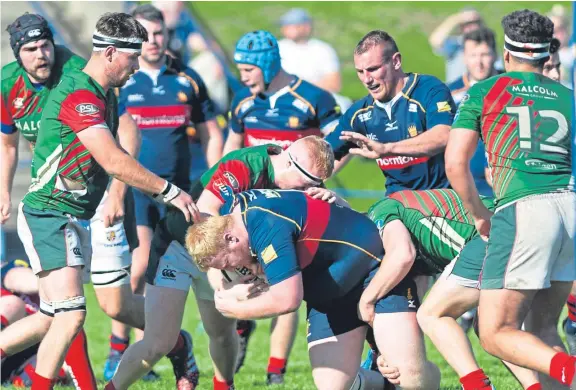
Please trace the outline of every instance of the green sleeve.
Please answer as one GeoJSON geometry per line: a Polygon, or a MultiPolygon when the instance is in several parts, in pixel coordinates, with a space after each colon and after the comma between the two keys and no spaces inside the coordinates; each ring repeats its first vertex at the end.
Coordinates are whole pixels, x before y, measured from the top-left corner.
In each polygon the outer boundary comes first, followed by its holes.
{"type": "Polygon", "coordinates": [[[481,88],[479,84],[472,86],[462,100],[457,111],[454,121],[452,125],[452,129],[461,128],[481,132],[481,119],[483,103],[483,96],[481,88]]]}
{"type": "Polygon", "coordinates": [[[371,220],[375,223],[381,234],[382,231],[387,224],[395,220],[401,220],[402,216],[404,212],[404,206],[398,201],[394,199],[388,198],[384,198],[372,206],[368,211],[368,215],[371,220]]]}

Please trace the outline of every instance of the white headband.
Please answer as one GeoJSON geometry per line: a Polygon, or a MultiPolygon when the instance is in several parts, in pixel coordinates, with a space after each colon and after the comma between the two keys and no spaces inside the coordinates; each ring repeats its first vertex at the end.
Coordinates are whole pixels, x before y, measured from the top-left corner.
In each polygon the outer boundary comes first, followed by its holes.
{"type": "Polygon", "coordinates": [[[550,43],[525,43],[517,42],[505,35],[504,39],[505,39],[504,49],[510,52],[514,56],[520,58],[532,60],[536,60],[548,57],[550,56],[549,51],[550,43]]]}
{"type": "Polygon", "coordinates": [[[95,30],[93,34],[92,40],[93,44],[93,51],[104,51],[107,47],[112,46],[116,48],[119,51],[130,53],[140,52],[142,47],[143,40],[139,38],[131,37],[127,38],[121,37],[111,37],[103,34],[95,30]]]}

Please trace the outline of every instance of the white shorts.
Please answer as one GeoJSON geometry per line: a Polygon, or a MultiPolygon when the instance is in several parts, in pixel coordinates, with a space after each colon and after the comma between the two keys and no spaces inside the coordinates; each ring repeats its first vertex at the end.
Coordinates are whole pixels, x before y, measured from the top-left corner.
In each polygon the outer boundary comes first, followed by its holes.
{"type": "Polygon", "coordinates": [[[94,216],[90,221],[91,235],[92,255],[90,269],[87,270],[84,277],[86,283],[90,272],[92,282],[95,288],[106,287],[115,287],[130,283],[130,269],[132,261],[130,250],[123,222],[116,223],[115,225],[106,228],[101,218],[101,214],[103,205],[107,198],[108,192],[105,192],[104,196],[98,207],[94,216]]]}
{"type": "Polygon", "coordinates": [[[183,246],[176,241],[172,241],[165,254],[161,257],[153,283],[155,286],[171,288],[186,291],[192,288],[197,298],[197,299],[214,300],[214,292],[208,281],[207,274],[199,270],[188,253],[183,246]]]}

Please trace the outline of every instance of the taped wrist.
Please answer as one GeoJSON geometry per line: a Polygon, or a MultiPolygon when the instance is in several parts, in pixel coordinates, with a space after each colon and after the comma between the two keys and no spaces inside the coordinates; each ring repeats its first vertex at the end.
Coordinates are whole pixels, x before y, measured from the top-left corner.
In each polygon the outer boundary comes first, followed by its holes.
{"type": "Polygon", "coordinates": [[[154,194],[153,197],[156,201],[166,203],[168,203],[178,196],[180,194],[181,190],[180,188],[166,181],[165,187],[164,188],[160,194],[154,194]]]}

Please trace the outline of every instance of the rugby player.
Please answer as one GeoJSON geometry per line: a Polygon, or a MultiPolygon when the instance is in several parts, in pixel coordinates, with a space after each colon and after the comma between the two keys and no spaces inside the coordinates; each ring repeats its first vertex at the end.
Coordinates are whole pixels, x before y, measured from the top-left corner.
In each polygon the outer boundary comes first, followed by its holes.
{"type": "MultiPolygon", "coordinates": [[[[216,291],[215,298],[216,308],[227,317],[243,319],[272,317],[297,310],[303,300],[307,302],[308,322],[308,346],[315,384],[320,389],[383,389],[385,384],[381,375],[358,369],[368,324],[358,318],[357,308],[360,297],[378,269],[384,252],[376,227],[368,218],[348,208],[314,199],[300,191],[253,190],[238,195],[232,204],[227,204],[230,215],[209,218],[189,229],[186,239],[187,249],[201,269],[214,268],[232,271],[239,266],[247,267],[255,274],[263,274],[270,287],[259,295],[249,300],[238,300],[235,295],[225,291],[216,291]]],[[[375,315],[372,322],[377,344],[390,346],[400,339],[405,341],[390,360],[407,368],[401,386],[406,389],[438,389],[440,376],[437,366],[426,360],[421,334],[421,348],[416,348],[412,335],[419,332],[415,317],[418,301],[415,282],[408,277],[375,303],[375,315]]]]}
{"type": "MultiPolygon", "coordinates": [[[[235,321],[223,317],[214,307],[214,292],[206,275],[198,270],[184,248],[186,231],[190,225],[179,212],[169,211],[157,226],[151,247],[149,264],[146,276],[146,318],[147,322],[143,340],[128,348],[112,381],[107,385],[107,389],[125,389],[139,378],[173,346],[181,324],[189,289],[193,288],[204,327],[210,339],[210,354],[213,361],[215,373],[213,380],[215,390],[233,389],[233,379],[236,368],[238,345],[235,321]]],[[[219,211],[224,202],[234,194],[254,188],[304,188],[321,185],[323,180],[331,176],[334,160],[330,146],[318,136],[308,136],[294,142],[287,150],[272,144],[246,148],[229,153],[217,164],[202,176],[192,190],[192,195],[201,211],[210,215],[219,215],[219,211]]],[[[328,201],[335,201],[333,195],[320,188],[310,188],[312,195],[328,201]]],[[[221,278],[213,282],[217,288],[221,278]]]]}
{"type": "MultiPolygon", "coordinates": [[[[60,82],[51,92],[49,100],[44,108],[40,125],[42,129],[35,144],[32,168],[33,182],[19,207],[18,230],[34,272],[38,276],[42,312],[49,316],[49,329],[38,350],[38,359],[33,386],[38,389],[50,389],[71,341],[83,325],[86,314],[86,304],[82,284],[82,268],[89,265],[91,254],[89,223],[101,201],[109,181],[109,175],[129,185],[154,194],[157,200],[174,205],[185,213],[187,219],[198,218],[198,211],[190,196],[176,186],[146,170],[117,144],[115,138],[118,126],[118,106],[113,88],[122,86],[137,69],[142,42],[147,40],[146,30],[128,14],[110,13],[102,16],[97,23],[93,38],[94,51],[83,71],[71,70],[62,76],[60,82]]],[[[184,360],[180,366],[187,366],[184,360]]]]}
{"type": "MultiPolygon", "coordinates": [[[[530,309],[538,307],[538,317],[558,318],[576,275],[573,244],[576,216],[576,197],[571,170],[571,90],[542,75],[543,67],[549,58],[549,49],[554,27],[548,18],[528,9],[507,14],[502,20],[505,36],[504,60],[507,73],[478,83],[472,86],[460,106],[452,128],[446,153],[446,168],[451,184],[472,216],[479,233],[488,243],[480,284],[479,321],[480,342],[486,351],[504,360],[542,373],[564,385],[574,385],[576,358],[563,352],[563,344],[556,330],[550,334],[537,336],[520,329],[530,309]],[[485,144],[493,181],[496,210],[493,214],[480,201],[468,165],[480,136],[485,144]]],[[[550,378],[542,376],[542,387],[547,389],[550,378]]]]}
{"type": "MultiPolygon", "coordinates": [[[[131,14],[147,29],[149,42],[143,43],[142,54],[139,58],[140,70],[129,79],[119,92],[119,103],[124,106],[136,122],[142,133],[142,146],[138,159],[143,166],[187,192],[190,188],[190,150],[186,130],[192,123],[200,137],[209,167],[215,164],[221,157],[223,140],[222,133],[215,120],[214,106],[207,93],[204,83],[198,74],[167,55],[166,48],[168,37],[162,13],[149,3],[136,7],[131,14]]],[[[154,228],[166,211],[166,206],[159,204],[146,194],[134,190],[136,221],[139,245],[134,251],[131,273],[133,291],[142,295],[144,288],[144,279],[154,228]]],[[[111,347],[104,371],[104,380],[110,380],[116,370],[122,354],[129,344],[130,329],[114,323],[110,342],[111,347]]]]}
{"type": "Polygon", "coordinates": [[[449,129],[456,109],[449,90],[441,81],[432,76],[413,73],[405,73],[402,68],[402,56],[393,38],[387,32],[376,30],[368,33],[359,41],[354,52],[354,63],[358,77],[367,90],[369,94],[352,105],[341,118],[335,130],[327,136],[327,140],[333,147],[336,159],[340,161],[339,168],[344,164],[349,154],[357,154],[376,160],[386,179],[386,194],[405,189],[418,190],[449,187],[449,183],[445,175],[443,152],[447,141],[449,129]]]}
{"type": "MultiPolygon", "coordinates": [[[[230,118],[230,131],[225,146],[224,154],[242,147],[273,143],[286,148],[296,140],[308,135],[316,135],[321,136],[333,130],[337,123],[341,113],[339,107],[330,93],[282,70],[278,43],[275,37],[267,31],[258,30],[244,35],[237,43],[234,56],[242,82],[246,85],[234,97],[231,105],[230,118]]],[[[269,362],[267,370],[267,383],[282,383],[289,355],[296,335],[298,319],[297,313],[291,313],[272,321],[271,330],[271,346],[269,362]]],[[[237,321],[241,344],[237,369],[243,365],[249,338],[256,326],[255,321],[237,321]]]]}
{"type": "MultiPolygon", "coordinates": [[[[1,329],[39,311],[39,305],[38,286],[37,279],[32,271],[28,262],[24,260],[17,259],[2,264],[0,282],[0,301],[1,329]]],[[[85,334],[82,330],[71,344],[64,361],[64,366],[59,371],[57,383],[63,385],[72,385],[71,379],[77,383],[76,387],[80,389],[96,389],[96,383],[89,359],[85,334]]],[[[36,343],[19,352],[2,360],[1,369],[1,382],[3,386],[30,387],[32,382],[38,347],[36,343]]]]}

